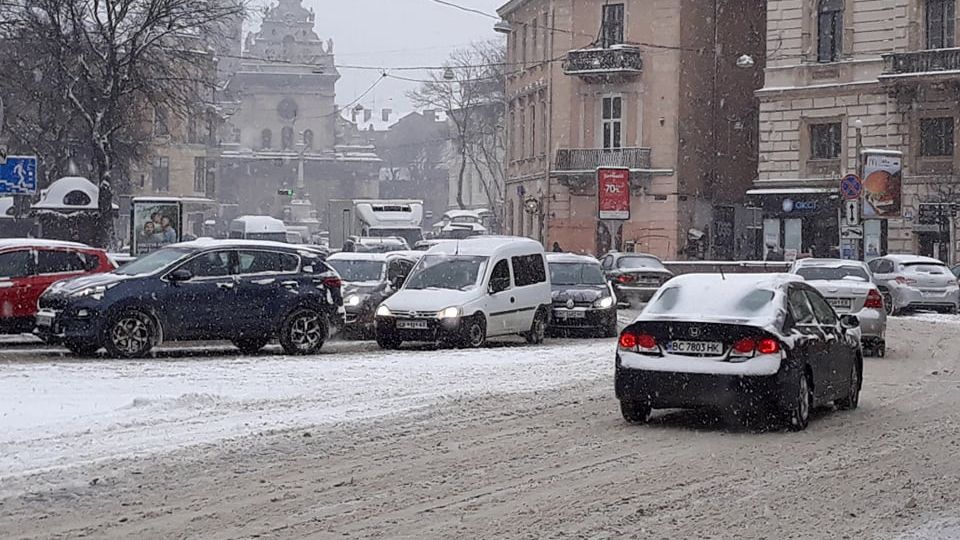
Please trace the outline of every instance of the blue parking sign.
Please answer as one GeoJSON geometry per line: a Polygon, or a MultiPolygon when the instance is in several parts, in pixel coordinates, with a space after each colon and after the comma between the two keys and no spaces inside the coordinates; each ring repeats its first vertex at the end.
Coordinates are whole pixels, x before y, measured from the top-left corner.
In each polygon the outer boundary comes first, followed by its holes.
{"type": "Polygon", "coordinates": [[[8,156],[5,163],[0,164],[0,195],[21,194],[35,194],[37,190],[37,158],[34,156],[8,156]]]}

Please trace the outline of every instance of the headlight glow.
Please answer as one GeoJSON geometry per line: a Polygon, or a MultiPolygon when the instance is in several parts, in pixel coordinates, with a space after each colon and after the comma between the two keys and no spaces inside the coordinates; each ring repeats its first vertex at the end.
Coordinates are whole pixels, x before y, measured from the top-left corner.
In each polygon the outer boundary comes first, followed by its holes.
{"type": "Polygon", "coordinates": [[[90,287],[82,289],[70,295],[74,298],[79,298],[90,297],[96,300],[102,300],[104,294],[109,287],[103,286],[98,286],[94,287],[90,287]]]}
{"type": "Polygon", "coordinates": [[[389,308],[385,305],[381,305],[377,308],[376,312],[376,316],[387,317],[393,316],[392,315],[392,313],[389,308]]]}
{"type": "Polygon", "coordinates": [[[437,313],[437,319],[445,319],[460,318],[460,308],[455,306],[452,307],[449,307],[442,310],[437,313]]]}
{"type": "Polygon", "coordinates": [[[601,309],[606,309],[612,307],[614,304],[614,300],[612,296],[608,296],[599,299],[594,302],[594,307],[601,309]]]}
{"type": "Polygon", "coordinates": [[[354,307],[360,305],[362,300],[360,295],[353,294],[348,296],[344,301],[344,305],[354,307]]]}

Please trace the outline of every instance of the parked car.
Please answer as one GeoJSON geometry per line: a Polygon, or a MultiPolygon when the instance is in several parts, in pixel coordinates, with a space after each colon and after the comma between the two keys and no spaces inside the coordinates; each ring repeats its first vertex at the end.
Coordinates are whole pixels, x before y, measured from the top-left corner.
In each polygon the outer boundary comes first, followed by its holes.
{"type": "Polygon", "coordinates": [[[837,313],[856,315],[860,323],[863,351],[865,356],[885,356],[885,336],[887,317],[882,296],[877,287],[873,282],[873,276],[866,264],[860,261],[831,259],[802,259],[795,262],[789,273],[799,275],[820,292],[837,313]]]}
{"type": "Polygon", "coordinates": [[[409,245],[405,239],[401,237],[353,237],[350,239],[353,243],[353,251],[357,252],[378,253],[386,253],[396,251],[410,251],[409,245]]]}
{"type": "Polygon", "coordinates": [[[229,240],[199,240],[163,248],[109,273],[63,281],[52,287],[40,298],[37,333],[47,342],[61,343],[76,354],[89,355],[104,347],[112,357],[142,357],[161,341],[208,340],[221,339],[230,340],[247,354],[258,351],[276,337],[287,354],[309,354],[317,352],[327,339],[329,326],[342,324],[343,314],[340,278],[315,252],[269,241],[229,240]]]}
{"type": "Polygon", "coordinates": [[[841,409],[857,408],[863,375],[859,327],[855,314],[838,315],[820,293],[798,276],[787,274],[690,274],[674,278],[664,285],[637,319],[621,333],[616,357],[615,390],[623,417],[630,422],[645,422],[654,408],[710,408],[729,412],[770,413],[795,431],[806,428],[813,407],[833,402],[841,409]]]}
{"type": "Polygon", "coordinates": [[[611,252],[600,259],[601,265],[616,294],[618,300],[627,303],[648,301],[666,281],[673,277],[673,273],[664,267],[663,263],[656,256],[640,253],[631,253],[611,252]]]}
{"type": "Polygon", "coordinates": [[[956,315],[960,309],[960,290],[956,277],[942,261],[933,258],[913,255],[889,255],[869,261],[868,265],[873,274],[875,282],[883,295],[888,314],[896,315],[904,311],[916,309],[928,309],[945,310],[956,315]]]}
{"type": "Polygon", "coordinates": [[[409,252],[371,253],[341,252],[327,258],[327,262],[339,275],[343,281],[343,295],[346,314],[346,324],[344,331],[348,337],[374,338],[375,334],[375,311],[380,304],[400,289],[412,269],[423,253],[408,251],[409,252]]]}
{"type": "Polygon", "coordinates": [[[595,258],[580,255],[561,253],[547,253],[547,259],[552,290],[553,312],[549,330],[551,334],[573,330],[589,330],[602,337],[616,337],[618,332],[617,317],[617,301],[611,285],[606,279],[600,264],[595,258]]]}
{"type": "Polygon", "coordinates": [[[521,334],[531,343],[542,343],[550,320],[551,302],[550,282],[542,244],[526,238],[495,236],[483,236],[435,246],[428,251],[413,270],[400,291],[383,302],[376,311],[376,340],[383,349],[396,349],[405,341],[440,342],[467,347],[481,347],[489,337],[521,334]]]}
{"type": "Polygon", "coordinates": [[[33,331],[38,299],[51,284],[60,280],[90,274],[107,272],[117,268],[105,251],[77,243],[32,239],[0,239],[0,333],[23,333],[33,331]]]}

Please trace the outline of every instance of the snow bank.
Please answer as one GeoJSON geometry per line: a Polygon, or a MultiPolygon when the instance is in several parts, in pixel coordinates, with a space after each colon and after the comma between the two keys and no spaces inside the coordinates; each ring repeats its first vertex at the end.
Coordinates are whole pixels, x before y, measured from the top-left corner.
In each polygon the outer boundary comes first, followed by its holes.
{"type": "MultiPolygon", "coordinates": [[[[610,376],[614,355],[614,341],[589,341],[561,345],[496,347],[473,351],[463,350],[335,353],[337,344],[320,357],[292,358],[280,356],[205,358],[138,361],[68,361],[45,363],[6,363],[0,370],[0,487],[6,477],[120,457],[128,457],[257,433],[262,431],[355,421],[412,410],[448,399],[492,393],[520,392],[552,388],[580,380],[610,376]]],[[[0,354],[0,361],[11,356],[16,353],[0,354]]]]}

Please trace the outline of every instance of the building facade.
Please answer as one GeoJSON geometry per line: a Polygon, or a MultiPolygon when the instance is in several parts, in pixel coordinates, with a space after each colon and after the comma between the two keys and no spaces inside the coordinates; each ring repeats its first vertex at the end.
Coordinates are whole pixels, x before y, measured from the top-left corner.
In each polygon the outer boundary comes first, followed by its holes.
{"type": "Polygon", "coordinates": [[[512,0],[498,11],[509,25],[507,95],[507,159],[505,221],[510,230],[574,252],[601,253],[610,249],[645,251],[667,258],[737,257],[749,250],[744,196],[756,174],[757,142],[756,90],[761,86],[766,1],[755,0],[626,0],[621,2],[562,0],[512,0]],[[618,167],[630,169],[630,220],[610,221],[598,219],[597,168],[618,167]]]}
{"type": "Polygon", "coordinates": [[[955,204],[960,203],[955,129],[960,85],[960,49],[956,48],[958,16],[954,0],[781,0],[769,2],[767,32],[768,57],[764,87],[760,92],[760,158],[758,178],[751,194],[763,215],[763,242],[802,252],[838,253],[840,222],[845,218],[838,186],[841,176],[858,170],[858,149],[902,153],[901,210],[887,219],[863,221],[863,239],[855,245],[856,254],[871,257],[884,253],[917,253],[952,261],[957,259],[955,204]]]}

